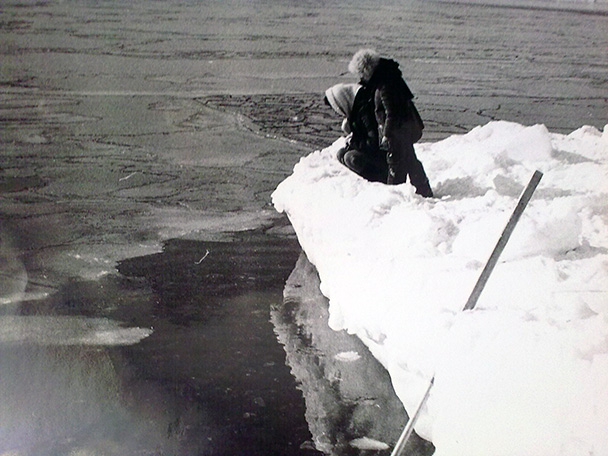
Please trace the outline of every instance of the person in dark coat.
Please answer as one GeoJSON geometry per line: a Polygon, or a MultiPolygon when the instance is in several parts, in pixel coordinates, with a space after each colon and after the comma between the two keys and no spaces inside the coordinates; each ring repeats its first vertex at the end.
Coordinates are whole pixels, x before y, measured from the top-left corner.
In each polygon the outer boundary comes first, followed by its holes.
{"type": "Polygon", "coordinates": [[[424,126],[419,114],[412,100],[413,95],[403,78],[398,63],[391,59],[381,57],[376,51],[369,49],[360,49],[353,57],[349,65],[349,71],[360,78],[360,83],[369,95],[373,103],[376,119],[381,133],[380,148],[386,150],[386,161],[388,168],[388,173],[386,183],[395,185],[406,182],[408,176],[412,185],[416,188],[416,193],[426,197],[434,196],[422,164],[416,156],[413,144],[421,138],[424,126]]]}
{"type": "Polygon", "coordinates": [[[345,118],[342,124],[342,129],[347,135],[347,146],[339,152],[337,157],[340,162],[353,171],[368,180],[378,182],[386,182],[388,171],[385,154],[380,148],[378,126],[374,110],[374,106],[368,89],[358,84],[349,84],[339,83],[326,90],[325,95],[326,102],[339,114],[345,118]]]}

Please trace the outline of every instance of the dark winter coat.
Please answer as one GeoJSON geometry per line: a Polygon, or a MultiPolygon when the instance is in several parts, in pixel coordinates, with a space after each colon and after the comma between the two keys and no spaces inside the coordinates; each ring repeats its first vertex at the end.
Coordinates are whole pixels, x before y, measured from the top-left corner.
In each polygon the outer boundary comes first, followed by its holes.
{"type": "Polygon", "coordinates": [[[381,58],[378,63],[369,81],[361,83],[373,93],[376,119],[382,130],[382,135],[388,140],[389,148],[391,143],[407,142],[413,144],[421,138],[424,126],[421,118],[412,100],[414,96],[403,79],[398,63],[391,59],[381,58]]]}
{"type": "Polygon", "coordinates": [[[380,58],[374,68],[369,80],[360,82],[373,96],[376,118],[382,138],[380,144],[382,150],[386,150],[387,177],[386,184],[400,184],[405,182],[408,176],[417,193],[426,197],[433,195],[422,163],[417,159],[413,145],[421,138],[424,126],[421,118],[412,100],[413,95],[403,78],[397,62],[386,58],[380,58]]]}
{"type": "Polygon", "coordinates": [[[388,171],[386,160],[386,150],[381,150],[378,127],[372,93],[369,88],[361,87],[356,94],[351,111],[347,119],[349,129],[352,134],[347,148],[339,158],[342,163],[358,174],[371,181],[386,182],[388,171]]]}
{"type": "Polygon", "coordinates": [[[348,117],[348,125],[352,135],[349,146],[350,149],[354,149],[366,154],[373,155],[379,155],[379,146],[380,142],[379,137],[378,125],[375,113],[375,105],[373,99],[371,90],[367,87],[361,87],[358,91],[354,100],[352,109],[348,117]]]}

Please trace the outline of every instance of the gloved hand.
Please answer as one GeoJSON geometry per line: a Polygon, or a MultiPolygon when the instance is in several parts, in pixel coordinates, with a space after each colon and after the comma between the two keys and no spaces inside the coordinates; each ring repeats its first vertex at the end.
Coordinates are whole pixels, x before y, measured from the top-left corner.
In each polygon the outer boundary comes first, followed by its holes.
{"type": "Polygon", "coordinates": [[[353,133],[351,133],[346,136],[346,138],[345,143],[347,148],[351,147],[350,146],[351,141],[353,136],[353,133]]]}

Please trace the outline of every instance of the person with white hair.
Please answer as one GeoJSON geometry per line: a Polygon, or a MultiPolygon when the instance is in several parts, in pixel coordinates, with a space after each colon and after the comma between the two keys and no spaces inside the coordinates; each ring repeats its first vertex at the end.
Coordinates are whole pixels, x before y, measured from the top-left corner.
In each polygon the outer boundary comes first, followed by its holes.
{"type": "Polygon", "coordinates": [[[388,174],[386,183],[395,185],[406,182],[408,176],[412,185],[416,188],[416,193],[426,197],[434,196],[422,164],[415,153],[413,144],[421,138],[424,124],[412,100],[413,95],[403,78],[398,63],[391,59],[382,57],[374,49],[362,49],[355,53],[349,64],[349,71],[360,78],[360,83],[369,95],[374,108],[375,115],[381,134],[380,147],[387,149],[386,162],[388,166],[388,174]]]}
{"type": "Polygon", "coordinates": [[[373,107],[370,103],[371,98],[368,90],[359,84],[351,84],[339,83],[326,90],[325,95],[326,103],[332,107],[337,113],[345,117],[341,128],[347,135],[346,147],[340,150],[337,155],[338,160],[348,168],[359,175],[371,181],[386,183],[388,171],[386,163],[386,151],[381,151],[377,123],[373,107]]]}

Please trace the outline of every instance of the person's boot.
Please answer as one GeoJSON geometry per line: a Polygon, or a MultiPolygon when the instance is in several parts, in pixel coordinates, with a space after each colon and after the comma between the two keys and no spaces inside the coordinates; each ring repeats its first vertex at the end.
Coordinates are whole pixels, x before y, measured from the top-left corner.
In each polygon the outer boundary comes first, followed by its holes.
{"type": "Polygon", "coordinates": [[[416,189],[415,193],[427,198],[429,198],[433,197],[433,193],[429,183],[427,179],[423,184],[416,186],[416,189]]]}
{"type": "Polygon", "coordinates": [[[429,198],[434,196],[431,188],[427,177],[422,164],[416,157],[411,164],[411,168],[408,173],[411,184],[416,188],[416,194],[429,198]]]}

